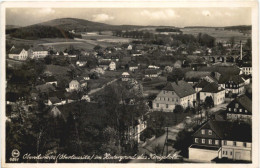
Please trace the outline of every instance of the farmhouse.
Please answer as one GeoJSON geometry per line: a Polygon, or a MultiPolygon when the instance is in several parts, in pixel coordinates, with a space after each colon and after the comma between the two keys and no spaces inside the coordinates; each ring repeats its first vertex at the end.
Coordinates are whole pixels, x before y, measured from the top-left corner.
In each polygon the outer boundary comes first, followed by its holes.
{"type": "Polygon", "coordinates": [[[225,91],[227,95],[231,93],[232,95],[236,95],[240,94],[244,92],[244,85],[245,85],[244,81],[241,76],[237,75],[232,76],[228,75],[222,76],[224,75],[222,75],[219,81],[219,85],[225,88],[225,91]]]}
{"type": "Polygon", "coordinates": [[[9,53],[9,55],[8,53],[9,58],[17,60],[26,60],[28,57],[28,51],[27,51],[24,49],[12,48],[9,53]]]}
{"type": "Polygon", "coordinates": [[[180,105],[184,107],[182,108],[193,107],[193,104],[196,100],[196,93],[192,86],[184,81],[179,81],[175,83],[168,83],[165,88],[162,89],[162,90],[153,101],[153,103],[152,105],[154,110],[168,112],[172,112],[176,105],[180,105]]]}

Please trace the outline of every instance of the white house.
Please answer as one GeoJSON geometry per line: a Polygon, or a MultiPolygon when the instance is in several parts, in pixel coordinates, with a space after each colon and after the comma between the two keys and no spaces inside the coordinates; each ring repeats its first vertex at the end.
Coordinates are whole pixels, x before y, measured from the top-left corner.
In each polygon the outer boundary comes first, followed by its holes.
{"type": "Polygon", "coordinates": [[[128,45],[127,50],[132,50],[132,45],[128,45]]]}
{"type": "Polygon", "coordinates": [[[112,61],[113,62],[110,62],[109,66],[109,70],[113,70],[112,71],[116,70],[116,63],[112,61]]]}
{"type": "Polygon", "coordinates": [[[28,57],[28,51],[24,50],[26,49],[20,49],[14,48],[10,50],[9,55],[8,53],[9,58],[17,60],[26,60],[28,57]]]}
{"type": "Polygon", "coordinates": [[[78,91],[81,87],[80,88],[80,83],[76,80],[72,80],[69,84],[69,91],[78,91]]]}
{"type": "Polygon", "coordinates": [[[204,87],[200,92],[200,100],[201,102],[205,102],[206,97],[212,97],[214,104],[214,105],[218,105],[224,103],[225,99],[225,89],[221,88],[223,87],[218,86],[218,84],[214,83],[210,83],[204,87]]]}
{"type": "Polygon", "coordinates": [[[124,81],[128,81],[130,78],[130,74],[127,72],[123,72],[121,76],[123,82],[124,81]]]}
{"type": "Polygon", "coordinates": [[[153,109],[157,111],[172,112],[175,108],[176,105],[180,105],[184,108],[191,107],[193,107],[193,102],[197,101],[196,100],[196,93],[192,86],[186,82],[184,81],[179,81],[176,83],[168,83],[165,88],[162,89],[162,90],[153,101],[152,105],[153,109]]]}

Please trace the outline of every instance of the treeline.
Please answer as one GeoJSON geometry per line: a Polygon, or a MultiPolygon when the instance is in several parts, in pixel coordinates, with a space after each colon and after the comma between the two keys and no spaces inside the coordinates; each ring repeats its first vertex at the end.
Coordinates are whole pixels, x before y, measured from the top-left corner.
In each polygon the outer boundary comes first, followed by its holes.
{"type": "Polygon", "coordinates": [[[231,30],[244,31],[248,31],[252,30],[252,26],[250,25],[242,25],[240,26],[231,26],[223,28],[226,30],[231,30]]]}
{"type": "Polygon", "coordinates": [[[159,32],[181,32],[179,28],[157,28],[156,31],[159,32]]]}
{"type": "Polygon", "coordinates": [[[81,35],[75,35],[66,31],[65,30],[56,28],[57,27],[38,25],[34,25],[32,26],[24,27],[16,29],[7,30],[8,33],[10,33],[10,36],[17,38],[26,39],[30,39],[32,40],[42,38],[69,38],[71,39],[75,37],[81,38],[81,35]]]}

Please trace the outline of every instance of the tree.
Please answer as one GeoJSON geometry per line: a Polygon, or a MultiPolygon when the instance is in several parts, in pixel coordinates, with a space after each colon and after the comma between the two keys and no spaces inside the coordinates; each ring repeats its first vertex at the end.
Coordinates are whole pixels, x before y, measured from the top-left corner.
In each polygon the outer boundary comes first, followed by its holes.
{"type": "Polygon", "coordinates": [[[208,109],[209,108],[214,106],[214,102],[212,97],[211,96],[207,96],[205,99],[205,105],[208,109]]]}
{"type": "Polygon", "coordinates": [[[231,48],[233,48],[235,43],[235,37],[230,37],[229,41],[231,48]]]}
{"type": "Polygon", "coordinates": [[[182,106],[180,105],[176,105],[174,111],[173,109],[174,116],[175,126],[177,124],[178,120],[177,118],[177,114],[182,113],[183,113],[184,110],[182,106]]]}
{"type": "Polygon", "coordinates": [[[93,49],[96,51],[98,51],[102,49],[102,47],[98,45],[96,45],[93,49]]]}

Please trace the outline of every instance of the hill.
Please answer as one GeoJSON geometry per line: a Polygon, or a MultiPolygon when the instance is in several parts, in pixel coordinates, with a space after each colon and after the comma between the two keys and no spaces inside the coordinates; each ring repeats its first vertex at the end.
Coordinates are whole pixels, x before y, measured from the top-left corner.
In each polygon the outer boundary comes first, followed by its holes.
{"type": "Polygon", "coordinates": [[[84,32],[103,31],[107,31],[124,30],[128,30],[145,27],[145,26],[124,25],[111,25],[103,23],[88,21],[88,20],[72,18],[63,18],[59,19],[56,19],[45,22],[38,24],[39,25],[52,26],[56,27],[61,28],[67,31],[75,30],[77,32],[84,32]]]}
{"type": "Polygon", "coordinates": [[[23,39],[33,40],[41,38],[72,38],[76,36],[65,30],[61,29],[57,27],[48,26],[42,25],[34,25],[25,27],[10,29],[6,30],[6,34],[10,34],[11,38],[12,37],[23,39]]]}

